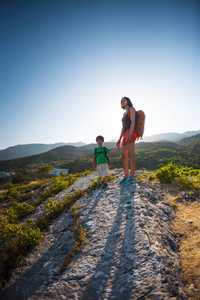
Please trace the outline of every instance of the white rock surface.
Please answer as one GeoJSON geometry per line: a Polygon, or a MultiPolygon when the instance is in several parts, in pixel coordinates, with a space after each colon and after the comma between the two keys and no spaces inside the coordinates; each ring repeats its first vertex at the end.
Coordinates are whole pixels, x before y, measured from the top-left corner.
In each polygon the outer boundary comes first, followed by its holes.
{"type": "MultiPolygon", "coordinates": [[[[116,171],[117,178],[109,183],[109,188],[105,190],[96,190],[78,200],[76,204],[80,206],[81,217],[80,221],[83,227],[89,230],[88,243],[82,247],[82,251],[75,256],[64,273],[58,277],[56,273],[64,255],[70,252],[73,245],[71,228],[72,224],[72,217],[70,213],[64,213],[51,224],[42,243],[31,250],[20,267],[14,270],[10,280],[0,295],[0,299],[18,300],[29,299],[71,299],[75,300],[114,299],[120,300],[137,299],[153,299],[157,300],[178,299],[186,299],[181,289],[179,261],[179,254],[175,235],[170,231],[171,208],[165,201],[161,184],[153,185],[138,180],[136,185],[120,186],[119,182],[122,178],[122,172],[116,171]]],[[[70,188],[86,189],[90,180],[86,176],[75,182],[70,188]]],[[[57,198],[64,196],[66,192],[61,192],[57,198]]],[[[97,176],[95,172],[93,176],[97,176]]]]}

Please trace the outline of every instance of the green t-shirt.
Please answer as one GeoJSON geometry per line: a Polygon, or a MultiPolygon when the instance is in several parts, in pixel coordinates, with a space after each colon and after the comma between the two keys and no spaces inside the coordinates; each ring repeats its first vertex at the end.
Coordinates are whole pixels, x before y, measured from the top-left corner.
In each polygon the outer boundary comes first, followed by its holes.
{"type": "MultiPolygon", "coordinates": [[[[97,147],[97,154],[96,156],[97,164],[101,164],[108,163],[108,162],[105,156],[104,151],[104,147],[97,147]]],[[[110,149],[105,147],[106,149],[106,154],[108,154],[110,150],[110,149]]],[[[95,151],[94,149],[93,155],[95,155],[95,151]]]]}

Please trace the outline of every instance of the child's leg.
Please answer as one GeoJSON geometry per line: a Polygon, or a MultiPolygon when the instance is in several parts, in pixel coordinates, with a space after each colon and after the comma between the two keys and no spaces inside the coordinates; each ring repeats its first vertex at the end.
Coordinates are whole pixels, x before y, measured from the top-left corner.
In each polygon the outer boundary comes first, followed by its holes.
{"type": "Polygon", "coordinates": [[[105,182],[105,185],[108,181],[108,176],[105,176],[104,184],[105,182]]]}
{"type": "Polygon", "coordinates": [[[99,184],[102,184],[102,177],[99,177],[99,184]]]}

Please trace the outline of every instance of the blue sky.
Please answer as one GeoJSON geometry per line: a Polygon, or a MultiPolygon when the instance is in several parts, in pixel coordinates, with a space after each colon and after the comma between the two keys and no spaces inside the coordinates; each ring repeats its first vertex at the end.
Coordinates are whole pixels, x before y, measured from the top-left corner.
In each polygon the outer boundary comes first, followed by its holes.
{"type": "Polygon", "coordinates": [[[129,1],[95,0],[91,1],[61,0],[0,0],[0,83],[1,87],[0,98],[0,149],[19,144],[37,143],[78,142],[92,143],[99,134],[104,135],[106,141],[119,138],[123,111],[120,106],[120,101],[123,96],[129,97],[136,109],[142,109],[146,114],[145,136],[167,132],[176,132],[181,133],[192,130],[200,130],[200,84],[200,0],[147,0],[129,1]]]}

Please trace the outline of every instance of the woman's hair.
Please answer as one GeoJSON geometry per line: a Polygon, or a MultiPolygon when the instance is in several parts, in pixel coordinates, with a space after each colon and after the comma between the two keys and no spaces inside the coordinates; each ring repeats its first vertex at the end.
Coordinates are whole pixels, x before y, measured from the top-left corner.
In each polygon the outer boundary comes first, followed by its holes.
{"type": "Polygon", "coordinates": [[[127,101],[127,103],[129,107],[133,107],[133,105],[131,101],[128,97],[124,97],[121,99],[125,98],[127,101]]]}
{"type": "Polygon", "coordinates": [[[99,140],[103,140],[104,143],[104,137],[100,135],[101,136],[97,136],[96,138],[96,142],[99,138],[99,140]]]}

